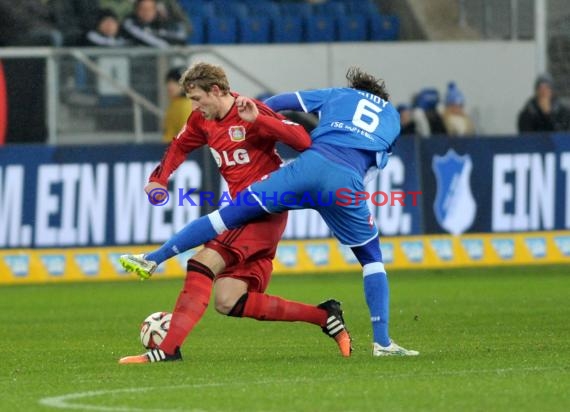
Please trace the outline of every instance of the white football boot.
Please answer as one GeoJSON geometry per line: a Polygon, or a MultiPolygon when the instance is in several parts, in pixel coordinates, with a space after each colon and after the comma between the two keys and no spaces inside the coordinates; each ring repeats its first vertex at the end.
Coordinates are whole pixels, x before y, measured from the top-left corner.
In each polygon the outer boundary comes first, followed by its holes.
{"type": "Polygon", "coordinates": [[[373,348],[373,356],[414,356],[418,356],[420,352],[413,350],[409,350],[402,347],[395,343],[396,342],[391,341],[390,345],[384,347],[377,343],[374,343],[373,348]]]}
{"type": "Polygon", "coordinates": [[[143,254],[139,254],[137,255],[120,255],[119,261],[123,267],[127,272],[135,272],[141,279],[145,280],[150,278],[158,266],[156,262],[145,259],[143,254]]]}

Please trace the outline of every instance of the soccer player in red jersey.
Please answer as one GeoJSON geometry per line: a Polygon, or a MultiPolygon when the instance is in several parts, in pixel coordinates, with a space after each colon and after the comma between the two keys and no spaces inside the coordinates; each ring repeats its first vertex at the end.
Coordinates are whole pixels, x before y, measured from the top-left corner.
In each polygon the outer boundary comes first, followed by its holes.
{"type": "MultiPolygon", "coordinates": [[[[351,356],[351,338],[345,326],[339,301],[330,300],[314,306],[265,294],[272,271],[272,261],[287,221],[287,213],[264,216],[239,229],[229,231],[211,241],[188,261],[185,281],[175,306],[168,333],[159,347],[141,355],[124,357],[118,362],[123,364],[156,362],[182,359],[180,348],[187,336],[204,314],[215,284],[215,307],[218,312],[235,317],[245,317],[269,321],[302,321],[320,326],[325,334],[335,339],[343,356],[351,356]]],[[[205,63],[196,63],[182,75],[181,83],[186,94],[193,102],[194,109],[186,124],[168,148],[160,164],[153,172],[145,189],[147,194],[156,189],[166,190],[168,178],[186,158],[189,152],[208,144],[233,197],[252,183],[280,167],[282,161],[275,149],[276,142],[280,141],[299,151],[307,149],[311,143],[310,137],[301,126],[287,120],[260,102],[255,102],[260,113],[254,123],[243,120],[235,103],[238,95],[231,91],[225,72],[221,67],[205,63]]]]}

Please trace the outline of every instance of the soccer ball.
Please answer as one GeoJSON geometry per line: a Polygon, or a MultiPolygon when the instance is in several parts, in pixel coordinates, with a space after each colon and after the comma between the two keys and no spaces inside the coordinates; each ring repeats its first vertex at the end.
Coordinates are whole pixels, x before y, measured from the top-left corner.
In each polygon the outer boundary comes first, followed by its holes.
{"type": "Polygon", "coordinates": [[[141,342],[146,349],[153,349],[158,347],[165,337],[169,329],[172,314],[167,312],[155,312],[148,316],[143,322],[141,326],[140,335],[141,342]]]}

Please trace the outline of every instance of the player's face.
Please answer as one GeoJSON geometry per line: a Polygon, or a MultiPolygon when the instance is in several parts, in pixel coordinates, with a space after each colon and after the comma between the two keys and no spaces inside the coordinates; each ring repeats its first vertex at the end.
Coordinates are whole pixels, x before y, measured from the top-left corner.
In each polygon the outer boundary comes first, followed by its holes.
{"type": "Polygon", "coordinates": [[[203,115],[206,119],[211,120],[221,117],[222,102],[220,98],[221,94],[217,86],[214,86],[210,92],[206,92],[202,89],[198,87],[194,88],[187,93],[188,98],[193,102],[194,109],[201,111],[203,115]]]}

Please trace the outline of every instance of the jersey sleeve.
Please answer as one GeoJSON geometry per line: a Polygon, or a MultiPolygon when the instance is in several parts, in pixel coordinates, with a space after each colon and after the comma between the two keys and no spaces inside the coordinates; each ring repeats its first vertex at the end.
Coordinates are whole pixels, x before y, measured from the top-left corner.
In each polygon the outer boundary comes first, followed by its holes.
{"type": "Polygon", "coordinates": [[[333,89],[318,89],[316,90],[311,90],[299,91],[295,93],[304,112],[311,113],[318,112],[326,101],[329,99],[330,94],[333,89]]]}
{"type": "Polygon", "coordinates": [[[168,147],[160,163],[151,174],[149,178],[149,182],[156,182],[162,185],[166,186],[171,175],[187,157],[189,153],[207,143],[206,136],[200,127],[201,121],[197,112],[193,112],[185,125],[168,147]]]}
{"type": "Polygon", "coordinates": [[[264,104],[271,108],[273,110],[277,112],[285,110],[292,110],[299,111],[303,110],[303,109],[297,96],[295,93],[283,93],[271,97],[264,101],[264,104]]]}
{"type": "Polygon", "coordinates": [[[256,120],[253,124],[252,130],[260,137],[267,138],[284,143],[298,151],[305,151],[311,144],[311,138],[304,128],[299,124],[288,120],[283,116],[274,112],[262,103],[256,102],[259,110],[259,114],[256,120]]]}

